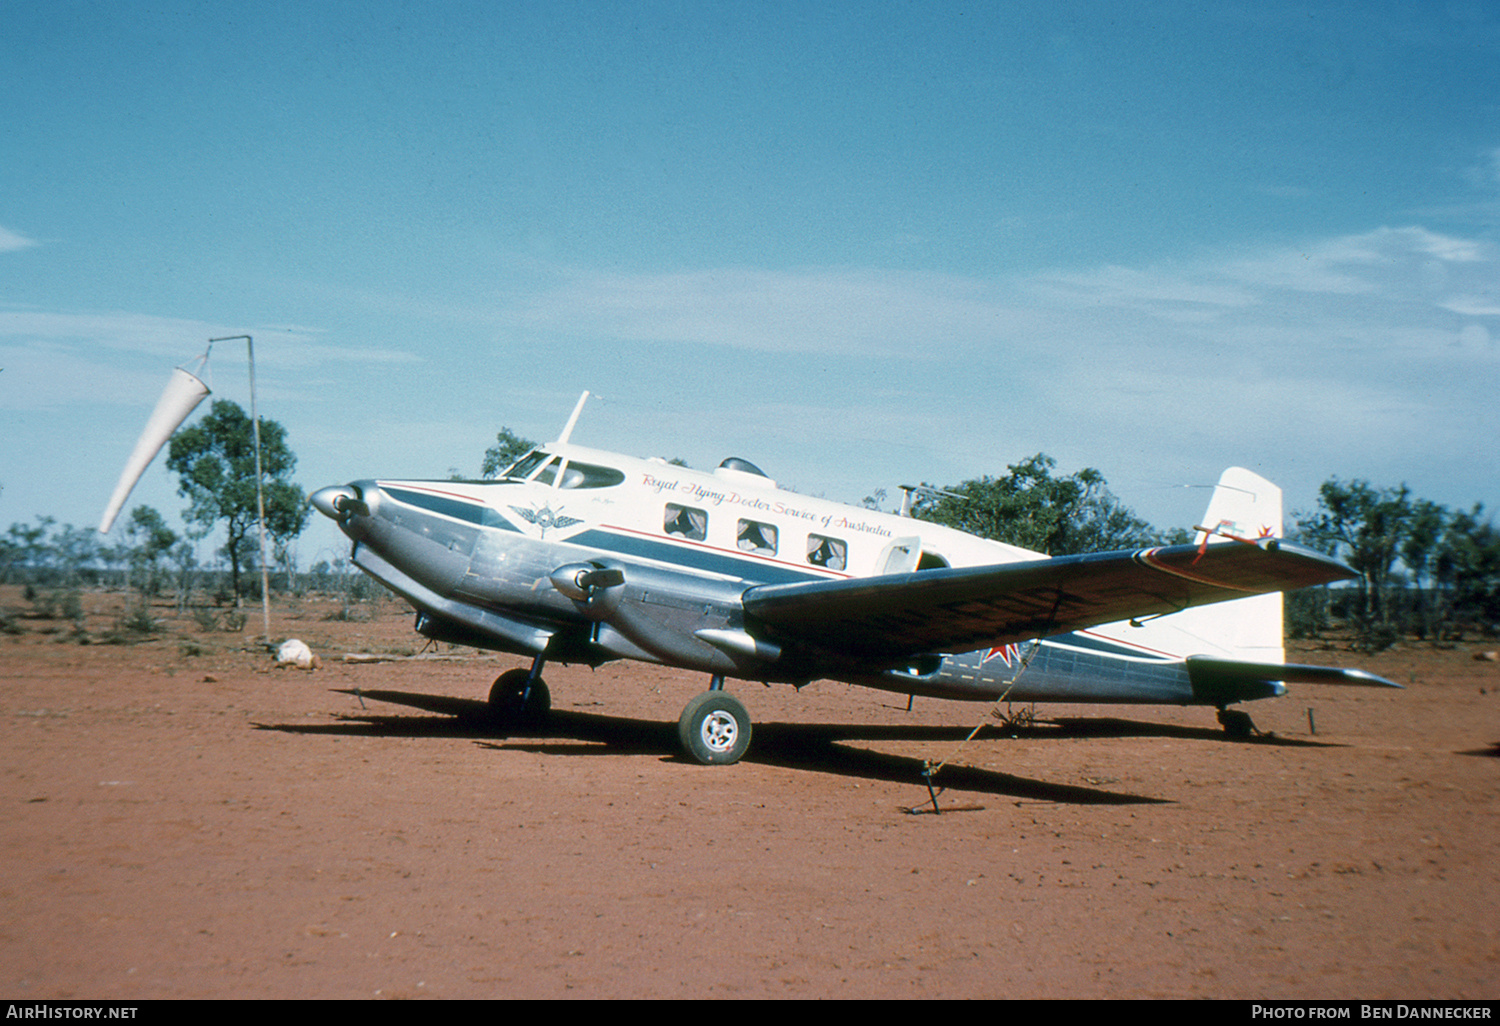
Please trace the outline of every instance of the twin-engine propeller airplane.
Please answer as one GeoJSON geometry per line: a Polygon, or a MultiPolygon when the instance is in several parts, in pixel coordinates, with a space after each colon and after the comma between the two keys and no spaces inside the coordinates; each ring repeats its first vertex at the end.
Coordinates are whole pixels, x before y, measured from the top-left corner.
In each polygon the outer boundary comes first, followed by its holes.
{"type": "Polygon", "coordinates": [[[687,703],[678,722],[687,755],[704,764],[734,764],[749,747],[753,724],[743,704],[723,689],[726,678],[793,684],[832,679],[903,694],[981,701],[1213,705],[1227,732],[1249,734],[1250,717],[1228,705],[1284,694],[1286,682],[1400,687],[1362,671],[1284,664],[1281,592],[1355,576],[1339,561],[1281,540],[1281,490],[1245,469],[1224,472],[1194,544],[1053,558],[905,516],[877,512],[788,492],[744,459],[727,459],[712,473],[589,449],[569,443],[586,392],[557,442],[534,449],[493,481],[363,480],[317,490],[310,501],[353,541],[351,561],[416,608],[415,630],[431,639],[527,656],[531,663],[497,678],[488,699],[499,716],[540,717],[551,707],[542,672],[547,661],[596,665],[619,658],[648,661],[709,674],[709,689],[687,703]]]}

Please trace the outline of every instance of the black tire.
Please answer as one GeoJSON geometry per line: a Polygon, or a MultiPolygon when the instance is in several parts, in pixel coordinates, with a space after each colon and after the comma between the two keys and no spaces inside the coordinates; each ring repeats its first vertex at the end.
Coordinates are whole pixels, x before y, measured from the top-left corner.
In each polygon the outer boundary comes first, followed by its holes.
{"type": "Polygon", "coordinates": [[[510,722],[535,722],[545,719],[550,710],[550,692],[544,681],[539,679],[527,690],[528,670],[517,668],[504,673],[497,678],[491,688],[488,701],[492,714],[498,719],[510,722]]]}
{"type": "Polygon", "coordinates": [[[1225,732],[1226,736],[1236,739],[1247,739],[1251,737],[1254,731],[1253,721],[1249,714],[1239,710],[1223,709],[1218,714],[1218,719],[1225,732]]]}
{"type": "Polygon", "coordinates": [[[745,755],[751,742],[752,724],[745,706],[733,696],[723,691],[707,691],[693,698],[684,709],[679,720],[678,733],[685,754],[693,760],[705,765],[729,765],[737,762],[745,755]]]}

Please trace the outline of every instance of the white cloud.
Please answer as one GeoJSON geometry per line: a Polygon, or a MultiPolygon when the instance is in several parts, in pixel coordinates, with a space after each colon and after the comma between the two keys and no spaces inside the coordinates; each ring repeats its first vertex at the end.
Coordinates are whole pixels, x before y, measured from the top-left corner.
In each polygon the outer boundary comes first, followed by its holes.
{"type": "Polygon", "coordinates": [[[82,344],[182,360],[189,358],[206,348],[208,338],[234,330],[204,322],[118,311],[94,313],[72,313],[13,307],[0,310],[0,339],[19,341],[44,340],[55,343],[82,344]]]}
{"type": "Polygon", "coordinates": [[[1472,184],[1478,187],[1488,189],[1500,187],[1500,146],[1488,150],[1481,154],[1481,163],[1477,166],[1467,169],[1466,176],[1472,184]]]}
{"type": "Polygon", "coordinates": [[[996,280],[951,275],[859,269],[797,269],[785,271],[739,268],[664,274],[566,273],[562,282],[509,300],[496,315],[507,331],[621,343],[661,342],[784,354],[842,354],[930,361],[975,358],[1036,362],[1043,350],[1052,364],[1118,352],[1136,360],[1167,351],[1241,352],[1271,359],[1300,359],[1342,344],[1406,354],[1425,329],[1456,332],[1455,316],[1485,316],[1497,310],[1492,281],[1500,280],[1500,254],[1489,244],[1408,226],[1328,239],[1227,259],[1134,268],[1114,266],[996,280]]]}
{"type": "MultiPolygon", "coordinates": [[[[706,426],[724,418],[756,425],[750,458],[763,457],[767,471],[798,484],[813,479],[853,493],[904,476],[985,473],[1040,449],[1068,468],[1094,464],[1121,481],[1211,482],[1230,462],[1259,467],[1306,494],[1330,473],[1417,483],[1437,460],[1477,468],[1496,466],[1487,441],[1500,426],[1476,380],[1492,380],[1500,357],[1496,328],[1475,323],[1499,313],[1500,252],[1490,243],[1409,225],[1202,260],[991,279],[868,269],[731,269],[654,275],[576,273],[505,305],[498,317],[515,335],[597,340],[606,349],[648,341],[699,347],[694,361],[727,368],[760,353],[754,365],[784,368],[747,381],[731,373],[711,396],[679,396],[674,411],[706,426]],[[858,354],[865,379],[840,379],[858,354]]],[[[670,393],[676,379],[669,373],[656,379],[670,393]]]]}
{"type": "Polygon", "coordinates": [[[170,364],[158,375],[153,376],[109,366],[96,359],[87,358],[68,347],[42,342],[22,345],[0,344],[0,366],[4,366],[4,405],[11,410],[38,410],[64,406],[97,404],[104,400],[134,400],[144,405],[152,402],[152,396],[164,386],[171,369],[170,364]]]}
{"type": "Polygon", "coordinates": [[[1167,317],[1191,319],[1193,310],[1201,313],[1216,309],[1232,309],[1248,306],[1256,302],[1254,294],[1235,281],[1189,269],[1159,268],[1140,269],[1109,266],[1092,272],[1042,275],[1028,283],[1032,291],[1054,302],[1080,303],[1086,306],[1117,306],[1138,309],[1153,309],[1167,317]]]}
{"type": "Polygon", "coordinates": [[[935,343],[939,353],[991,339],[1017,311],[1005,304],[990,283],[958,276],[870,270],[810,269],[787,271],[729,268],[721,270],[664,274],[575,274],[560,286],[532,295],[501,313],[511,327],[583,337],[720,346],[771,353],[809,352],[872,355],[924,355],[910,347],[935,343]]]}
{"type": "MultiPolygon", "coordinates": [[[[649,340],[697,347],[694,362],[727,368],[761,353],[754,365],[781,369],[750,378],[728,372],[712,394],[675,396],[674,410],[713,436],[719,421],[756,425],[746,454],[777,477],[855,499],[877,485],[925,475],[950,481],[990,471],[1038,450],[1049,452],[1067,469],[1097,465],[1124,494],[1130,487],[1211,482],[1230,463],[1256,467],[1287,486],[1291,503],[1306,503],[1329,473],[1420,485],[1438,466],[1467,468],[1476,484],[1451,484],[1458,497],[1486,498],[1480,481],[1497,468],[1491,440],[1500,430],[1500,416],[1474,381],[1493,380],[1500,359],[1499,330],[1475,322],[1499,313],[1500,254],[1491,243],[1402,226],[1192,262],[1047,273],[996,280],[868,269],[727,270],[655,275],[575,274],[503,307],[498,317],[520,337],[591,338],[607,350],[649,340]],[[857,354],[865,379],[842,378],[857,354]]],[[[672,393],[677,378],[657,371],[653,384],[672,393]]],[[[1165,522],[1180,512],[1142,509],[1165,522]]]]}
{"type": "Polygon", "coordinates": [[[0,252],[14,251],[31,247],[38,243],[17,233],[0,226],[0,252]]]}
{"type": "MultiPolygon", "coordinates": [[[[262,326],[250,329],[207,322],[124,311],[86,312],[61,312],[22,307],[0,308],[0,338],[14,345],[43,341],[57,345],[74,345],[96,351],[100,349],[155,357],[180,363],[193,359],[209,348],[209,339],[248,333],[256,339],[257,353],[275,349],[279,363],[296,369],[330,361],[387,364],[421,362],[417,353],[394,350],[330,345],[319,340],[323,330],[293,325],[262,326]]],[[[214,344],[215,353],[224,352],[237,343],[227,341],[214,344]]]]}
{"type": "Polygon", "coordinates": [[[1494,343],[1490,332],[1483,324],[1470,324],[1461,329],[1453,346],[1467,353],[1475,353],[1488,354],[1493,351],[1494,343]]]}
{"type": "Polygon", "coordinates": [[[1443,308],[1462,315],[1474,317],[1500,316],[1500,299],[1479,295],[1455,295],[1440,304],[1443,308]]]}

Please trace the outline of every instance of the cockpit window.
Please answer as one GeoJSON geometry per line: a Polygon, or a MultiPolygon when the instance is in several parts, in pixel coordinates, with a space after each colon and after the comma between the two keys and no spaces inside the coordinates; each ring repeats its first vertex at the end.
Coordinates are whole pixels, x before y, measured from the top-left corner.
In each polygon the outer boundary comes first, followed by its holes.
{"type": "Polygon", "coordinates": [[[624,473],[615,468],[581,463],[569,460],[558,487],[565,489],[602,488],[620,484],[626,479],[624,473]]]}
{"type": "Polygon", "coordinates": [[[534,450],[514,464],[501,475],[502,479],[513,480],[531,480],[537,483],[567,489],[586,489],[610,487],[624,482],[626,475],[616,468],[561,459],[541,450],[534,450]]]}
{"type": "Polygon", "coordinates": [[[535,450],[519,460],[501,475],[504,479],[524,480],[530,477],[543,462],[550,458],[548,453],[539,450],[535,450]]]}

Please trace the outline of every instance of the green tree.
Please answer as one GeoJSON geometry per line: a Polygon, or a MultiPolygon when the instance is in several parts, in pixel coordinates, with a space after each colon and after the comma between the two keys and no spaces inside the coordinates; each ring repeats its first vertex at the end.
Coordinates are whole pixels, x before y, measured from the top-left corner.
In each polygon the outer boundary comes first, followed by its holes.
{"type": "Polygon", "coordinates": [[[48,532],[56,522],[54,517],[37,515],[35,526],[28,526],[19,522],[11,523],[5,538],[0,540],[0,557],[3,561],[4,580],[9,581],[19,580],[25,583],[36,583],[41,572],[51,560],[52,550],[47,540],[48,532]]]}
{"type": "Polygon", "coordinates": [[[79,586],[85,568],[93,567],[100,558],[102,549],[97,532],[90,528],[79,528],[65,523],[61,529],[55,532],[51,540],[51,547],[57,567],[62,573],[61,583],[64,587],[75,588],[79,586]]]}
{"type": "Polygon", "coordinates": [[[176,606],[178,615],[184,614],[189,607],[195,581],[195,574],[198,564],[194,541],[198,536],[189,530],[188,538],[178,543],[171,551],[176,581],[176,606]]]}
{"type": "Polygon", "coordinates": [[[1164,539],[1153,527],[1130,511],[1109,491],[1102,473],[1090,467],[1065,477],[1053,476],[1056,460],[1040,452],[1008,468],[1009,474],[1001,478],[987,476],[937,490],[925,489],[913,504],[912,515],[971,533],[1054,556],[1125,548],[1159,543],[1164,539]]]}
{"type": "Polygon", "coordinates": [[[160,562],[179,541],[178,535],[168,527],[162,515],[152,507],[142,505],[133,508],[125,529],[125,535],[128,545],[128,564],[136,579],[136,585],[144,596],[155,595],[160,589],[160,562]]]}
{"type": "MultiPolygon", "coordinates": [[[[210,414],[191,427],[178,432],[171,441],[167,466],[179,476],[179,492],[191,501],[184,518],[209,530],[222,520],[228,537],[224,551],[230,561],[233,592],[240,597],[242,570],[254,562],[254,549],[250,541],[258,520],[256,468],[253,427],[250,418],[238,404],[225,400],[214,401],[210,414]]],[[[306,525],[309,513],[304,492],[289,480],[297,461],[287,442],[285,429],[276,421],[260,419],[261,460],[265,479],[264,490],[267,534],[284,540],[295,536],[306,525]]]]}
{"type": "Polygon", "coordinates": [[[1412,513],[1399,548],[1400,557],[1411,576],[1412,594],[1412,613],[1416,621],[1415,628],[1420,638],[1435,637],[1446,612],[1442,589],[1434,587],[1441,544],[1450,513],[1445,507],[1426,500],[1418,500],[1412,504],[1412,513]]]}
{"type": "Polygon", "coordinates": [[[285,480],[275,480],[266,482],[266,528],[274,559],[280,564],[286,576],[288,590],[292,589],[296,558],[295,541],[306,526],[311,514],[311,508],[301,488],[285,480]]]}
{"type": "Polygon", "coordinates": [[[537,443],[519,436],[506,426],[497,433],[496,443],[487,449],[483,458],[480,477],[487,480],[495,477],[535,447],[537,443]]]}
{"type": "Polygon", "coordinates": [[[1500,621],[1500,530],[1496,529],[1492,517],[1486,516],[1482,504],[1476,504],[1470,511],[1453,513],[1449,518],[1434,561],[1434,578],[1451,593],[1452,615],[1479,621],[1489,631],[1500,621]]]}
{"type": "Polygon", "coordinates": [[[1396,638],[1399,627],[1393,615],[1398,581],[1396,565],[1416,512],[1407,487],[1375,489],[1362,479],[1344,483],[1332,477],[1320,487],[1318,510],[1297,520],[1303,538],[1310,546],[1343,559],[1358,575],[1358,607],[1353,616],[1362,646],[1371,651],[1387,648],[1396,638]]]}

